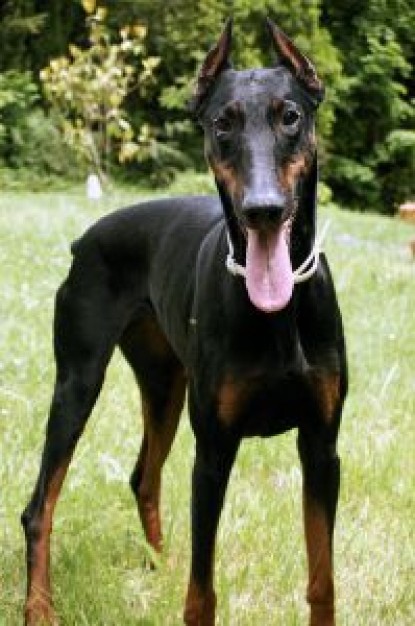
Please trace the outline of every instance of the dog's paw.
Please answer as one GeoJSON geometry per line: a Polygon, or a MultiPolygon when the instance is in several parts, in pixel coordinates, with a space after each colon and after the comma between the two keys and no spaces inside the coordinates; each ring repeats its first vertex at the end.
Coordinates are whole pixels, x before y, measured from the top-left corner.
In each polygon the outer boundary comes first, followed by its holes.
{"type": "Polygon", "coordinates": [[[60,626],[55,612],[51,604],[42,599],[36,599],[30,600],[26,603],[25,612],[25,626],[60,626]]]}

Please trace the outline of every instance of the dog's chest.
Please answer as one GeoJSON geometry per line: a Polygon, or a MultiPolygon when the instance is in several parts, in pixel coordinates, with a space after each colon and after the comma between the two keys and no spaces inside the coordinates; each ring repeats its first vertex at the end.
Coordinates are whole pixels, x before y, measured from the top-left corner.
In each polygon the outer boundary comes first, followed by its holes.
{"type": "Polygon", "coordinates": [[[217,398],[217,416],[223,428],[238,432],[242,436],[269,436],[281,433],[297,426],[301,400],[306,395],[306,386],[304,377],[300,372],[291,371],[278,375],[267,372],[247,374],[238,376],[232,375],[225,375],[220,383],[217,398]]]}

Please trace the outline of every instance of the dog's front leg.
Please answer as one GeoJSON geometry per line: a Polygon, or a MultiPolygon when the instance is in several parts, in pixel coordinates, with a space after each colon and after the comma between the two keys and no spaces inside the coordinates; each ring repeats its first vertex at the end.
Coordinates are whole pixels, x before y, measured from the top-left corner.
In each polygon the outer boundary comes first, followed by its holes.
{"type": "Polygon", "coordinates": [[[192,480],[192,557],[190,578],[187,595],[184,614],[184,621],[187,626],[214,626],[216,598],[214,588],[214,559],[215,541],[219,518],[231,469],[238,449],[238,442],[234,442],[225,444],[216,442],[208,444],[197,443],[195,461],[192,480]]]}
{"type": "Polygon", "coordinates": [[[303,471],[303,501],[305,534],[309,571],[309,579],[307,591],[307,599],[310,605],[310,626],[334,626],[335,622],[334,603],[334,592],[332,558],[332,541],[335,515],[337,504],[340,476],[340,462],[335,450],[335,444],[309,433],[300,432],[298,445],[303,471]]]}

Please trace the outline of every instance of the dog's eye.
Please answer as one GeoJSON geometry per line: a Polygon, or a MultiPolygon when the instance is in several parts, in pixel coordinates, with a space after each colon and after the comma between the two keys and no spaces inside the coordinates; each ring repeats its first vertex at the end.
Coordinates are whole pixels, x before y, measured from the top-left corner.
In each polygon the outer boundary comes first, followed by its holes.
{"type": "Polygon", "coordinates": [[[301,113],[295,105],[291,103],[287,103],[282,115],[281,121],[282,127],[285,132],[289,134],[293,134],[297,132],[299,128],[301,120],[301,113]]]}
{"type": "Polygon", "coordinates": [[[227,138],[232,130],[232,123],[230,119],[226,117],[219,117],[213,120],[214,130],[215,134],[218,139],[223,139],[227,138]]]}
{"type": "Polygon", "coordinates": [[[291,126],[295,124],[296,124],[300,117],[299,112],[294,109],[289,109],[284,113],[283,118],[283,122],[284,126],[291,126]]]}

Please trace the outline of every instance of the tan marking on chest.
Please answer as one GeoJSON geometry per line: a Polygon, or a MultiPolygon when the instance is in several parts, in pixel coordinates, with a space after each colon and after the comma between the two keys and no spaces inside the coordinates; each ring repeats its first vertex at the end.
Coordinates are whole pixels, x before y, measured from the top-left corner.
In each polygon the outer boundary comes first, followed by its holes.
{"type": "Polygon", "coordinates": [[[252,381],[237,381],[231,378],[229,378],[224,381],[220,387],[218,395],[218,416],[223,425],[230,427],[236,422],[244,409],[247,401],[253,391],[254,386],[252,381]]]}

